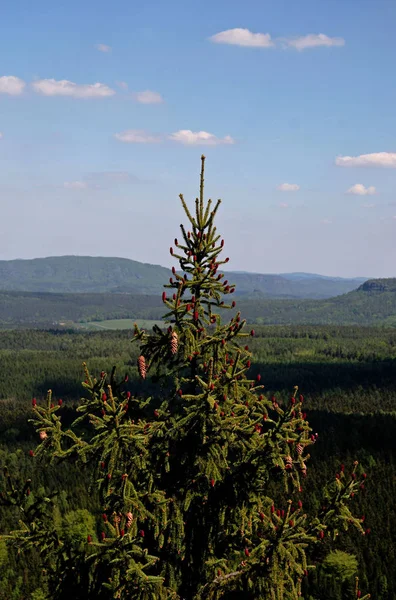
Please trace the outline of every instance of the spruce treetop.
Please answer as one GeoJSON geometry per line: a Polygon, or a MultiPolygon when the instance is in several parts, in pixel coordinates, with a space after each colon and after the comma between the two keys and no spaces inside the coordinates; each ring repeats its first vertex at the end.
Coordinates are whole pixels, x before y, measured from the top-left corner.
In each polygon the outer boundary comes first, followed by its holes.
{"type": "MultiPolygon", "coordinates": [[[[324,492],[324,501],[317,515],[306,512],[302,502],[310,449],[317,441],[303,411],[304,399],[296,386],[287,400],[265,395],[260,373],[252,377],[252,354],[246,341],[255,334],[235,310],[234,286],[222,271],[229,258],[222,258],[225,244],[214,225],[220,202],[204,201],[204,157],[201,158],[200,194],[191,213],[183,196],[179,195],[189,226],[181,225],[181,237],[170,247],[170,253],[178,262],[161,297],[165,306],[164,327],[154,326],[151,335],[135,326],[134,340],[141,347],[137,367],[142,383],[139,398],[129,392],[128,376],[118,379],[115,369],[95,377],[84,364],[86,397],[82,398],[72,425],[64,430],[60,415],[65,406],[53,404],[51,391],[45,403],[33,401],[34,424],[40,441],[31,459],[75,460],[92,475],[100,506],[92,509],[97,519],[97,530],[88,535],[86,544],[77,544],[62,537],[47,512],[54,499],[26,496],[26,484],[19,493],[9,478],[8,502],[20,507],[24,526],[7,537],[22,548],[40,547],[43,564],[50,565],[49,590],[52,599],[62,600],[74,595],[75,599],[202,600],[259,600],[298,600],[309,575],[326,555],[341,531],[352,526],[363,534],[362,520],[354,517],[349,506],[366,479],[357,462],[348,473],[343,467],[324,492]],[[221,321],[226,309],[233,311],[229,320],[221,321]]],[[[340,554],[325,563],[350,574],[352,562],[340,554]]],[[[356,597],[367,598],[357,588],[356,597]]]]}

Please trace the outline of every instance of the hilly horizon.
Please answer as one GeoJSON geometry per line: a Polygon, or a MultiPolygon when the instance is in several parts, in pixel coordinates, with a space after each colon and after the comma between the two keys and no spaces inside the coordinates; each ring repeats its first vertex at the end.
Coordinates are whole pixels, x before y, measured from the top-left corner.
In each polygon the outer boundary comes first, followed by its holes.
{"type": "MultiPolygon", "coordinates": [[[[112,328],[112,322],[107,325],[106,321],[126,321],[115,324],[117,329],[131,328],[134,320],[160,321],[164,313],[164,305],[159,295],[101,293],[58,293],[42,292],[0,291],[0,328],[50,328],[54,327],[79,328],[81,324],[98,322],[101,329],[112,328]]],[[[367,280],[355,290],[340,296],[326,299],[280,299],[260,297],[239,297],[236,308],[231,313],[239,310],[249,323],[267,325],[350,325],[390,327],[396,327],[396,278],[367,280]]]]}
{"type": "MultiPolygon", "coordinates": [[[[161,293],[163,285],[169,279],[170,269],[165,267],[118,257],[101,257],[66,255],[42,258],[4,260],[0,261],[0,290],[16,292],[85,293],[109,293],[154,294],[161,293]]],[[[323,299],[341,295],[357,288],[367,278],[344,278],[299,272],[295,273],[271,274],[234,271],[224,271],[226,277],[231,278],[236,287],[236,295],[254,298],[315,299],[323,299]]]]}

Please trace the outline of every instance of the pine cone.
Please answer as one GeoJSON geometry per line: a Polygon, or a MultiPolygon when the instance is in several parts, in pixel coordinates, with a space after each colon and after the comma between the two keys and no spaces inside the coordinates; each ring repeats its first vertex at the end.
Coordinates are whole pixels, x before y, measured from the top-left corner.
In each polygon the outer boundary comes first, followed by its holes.
{"type": "Polygon", "coordinates": [[[298,455],[302,455],[304,448],[304,446],[300,443],[298,443],[296,447],[296,448],[298,455]]]}
{"type": "Polygon", "coordinates": [[[178,347],[178,335],[174,330],[171,335],[170,344],[170,350],[172,355],[174,355],[177,353],[178,347]]]}
{"type": "Polygon", "coordinates": [[[46,432],[44,431],[40,431],[39,435],[40,439],[40,440],[44,440],[48,437],[46,432]]]}
{"type": "Polygon", "coordinates": [[[146,358],[142,355],[141,354],[138,358],[137,363],[139,374],[142,379],[145,379],[146,377],[147,369],[145,359],[146,358]]]}
{"type": "Polygon", "coordinates": [[[133,520],[133,514],[130,512],[129,511],[126,515],[127,519],[126,523],[126,527],[129,529],[131,527],[133,520]]]}
{"type": "Polygon", "coordinates": [[[285,459],[285,467],[287,470],[291,470],[293,466],[293,461],[291,456],[287,456],[285,459]]]}

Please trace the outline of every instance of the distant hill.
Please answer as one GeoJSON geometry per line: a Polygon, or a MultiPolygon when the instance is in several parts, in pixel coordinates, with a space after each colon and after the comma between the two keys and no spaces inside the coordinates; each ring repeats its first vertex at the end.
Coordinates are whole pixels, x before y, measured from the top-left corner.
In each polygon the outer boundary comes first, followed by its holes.
{"type": "MultiPolygon", "coordinates": [[[[170,273],[168,268],[121,258],[72,256],[62,256],[24,260],[0,261],[0,290],[15,291],[65,293],[110,293],[161,294],[163,284],[167,282],[170,273]]],[[[226,272],[229,281],[236,284],[236,293],[240,296],[271,298],[327,298],[343,294],[357,288],[364,279],[345,279],[306,274],[289,274],[283,275],[236,272],[226,272]]]]}
{"type": "MultiPolygon", "coordinates": [[[[237,302],[237,308],[250,323],[269,324],[316,324],[378,326],[396,326],[396,279],[368,280],[356,290],[338,297],[323,300],[301,299],[276,299],[240,297],[237,302]]],[[[100,321],[108,319],[159,319],[164,313],[164,307],[159,295],[115,294],[106,293],[96,294],[66,294],[19,292],[0,292],[0,327],[49,327],[59,324],[69,324],[81,321],[100,321]]]]}
{"type": "Polygon", "coordinates": [[[249,318],[249,321],[264,324],[320,324],[343,325],[363,325],[396,326],[396,278],[368,280],[356,290],[337,297],[320,300],[255,300],[245,299],[239,306],[249,318]]]}

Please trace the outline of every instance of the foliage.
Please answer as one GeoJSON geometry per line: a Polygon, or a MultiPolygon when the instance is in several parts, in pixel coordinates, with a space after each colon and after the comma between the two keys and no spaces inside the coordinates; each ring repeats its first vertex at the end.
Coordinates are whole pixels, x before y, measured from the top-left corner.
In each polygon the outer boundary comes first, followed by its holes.
{"type": "Polygon", "coordinates": [[[358,564],[355,556],[351,555],[339,550],[335,550],[327,555],[321,567],[328,576],[341,580],[343,582],[353,577],[357,572],[358,568],[358,564]]]}

